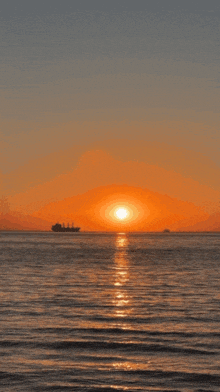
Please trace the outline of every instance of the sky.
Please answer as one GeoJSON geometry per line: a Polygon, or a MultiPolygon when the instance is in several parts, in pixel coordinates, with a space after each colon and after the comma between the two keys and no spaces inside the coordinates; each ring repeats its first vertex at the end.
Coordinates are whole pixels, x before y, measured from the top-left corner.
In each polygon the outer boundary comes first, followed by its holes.
{"type": "Polygon", "coordinates": [[[101,186],[122,185],[137,187],[184,201],[193,203],[208,214],[218,211],[220,191],[220,120],[219,116],[220,88],[219,62],[220,58],[220,27],[220,1],[124,0],[113,1],[89,0],[76,0],[18,1],[10,0],[0,4],[1,63],[0,84],[1,113],[0,120],[0,168],[1,194],[9,198],[12,209],[34,214],[48,203],[58,201],[91,191],[101,186]]]}

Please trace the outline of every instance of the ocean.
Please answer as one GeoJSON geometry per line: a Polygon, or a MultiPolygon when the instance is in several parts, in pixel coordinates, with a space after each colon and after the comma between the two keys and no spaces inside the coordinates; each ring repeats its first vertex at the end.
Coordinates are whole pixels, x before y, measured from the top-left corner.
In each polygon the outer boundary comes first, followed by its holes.
{"type": "Polygon", "coordinates": [[[220,391],[220,233],[152,233],[148,234],[120,233],[98,233],[0,232],[0,312],[0,390],[5,392],[66,391],[109,391],[203,392],[220,391]]]}

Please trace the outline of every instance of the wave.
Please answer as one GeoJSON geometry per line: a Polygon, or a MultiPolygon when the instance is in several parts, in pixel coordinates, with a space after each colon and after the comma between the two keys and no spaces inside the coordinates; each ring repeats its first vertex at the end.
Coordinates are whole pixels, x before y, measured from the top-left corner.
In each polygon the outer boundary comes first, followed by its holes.
{"type": "Polygon", "coordinates": [[[216,351],[211,351],[189,348],[169,346],[158,344],[146,344],[128,343],[124,343],[104,341],[59,341],[49,342],[29,341],[10,341],[6,340],[0,342],[0,347],[5,347],[9,348],[18,346],[21,347],[26,346],[24,347],[42,348],[54,350],[61,350],[82,349],[99,351],[102,350],[110,350],[125,351],[126,353],[133,352],[137,354],[142,352],[155,353],[165,352],[168,353],[174,353],[188,355],[217,355],[216,351]]]}
{"type": "Polygon", "coordinates": [[[146,391],[145,387],[150,387],[146,390],[153,391],[157,387],[157,392],[180,392],[178,388],[189,387],[197,392],[206,392],[208,386],[208,391],[212,392],[211,387],[219,387],[220,383],[220,376],[205,373],[172,372],[153,370],[141,370],[99,371],[68,369],[63,370],[51,371],[44,370],[23,374],[8,372],[0,372],[0,378],[5,386],[15,383],[23,385],[23,390],[29,390],[32,383],[32,391],[38,391],[40,386],[40,391],[56,391],[75,390],[79,391],[94,392],[121,391],[126,389],[127,392],[146,391]],[[65,382],[61,383],[60,378],[65,378],[65,382]],[[132,383],[132,390],[128,385],[132,383]],[[165,384],[166,382],[166,388],[161,389],[165,384]],[[28,389],[24,388],[27,384],[28,389]]]}
{"type": "Polygon", "coordinates": [[[176,337],[194,338],[201,337],[209,338],[212,337],[220,337],[220,332],[182,332],[177,331],[167,332],[158,331],[140,330],[136,329],[112,328],[75,328],[57,327],[51,328],[45,327],[47,328],[38,328],[32,329],[33,332],[48,333],[65,333],[63,334],[70,333],[85,333],[104,334],[127,335],[138,335],[155,336],[162,337],[160,336],[171,337],[173,336],[176,337]]]}

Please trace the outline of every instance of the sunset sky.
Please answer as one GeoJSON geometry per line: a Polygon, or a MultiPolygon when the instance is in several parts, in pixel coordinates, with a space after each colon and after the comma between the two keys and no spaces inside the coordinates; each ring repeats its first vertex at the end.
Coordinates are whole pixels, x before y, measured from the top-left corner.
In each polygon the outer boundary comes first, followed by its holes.
{"type": "Polygon", "coordinates": [[[169,227],[175,230],[192,227],[210,219],[214,222],[212,228],[220,228],[220,127],[219,104],[220,100],[219,45],[220,2],[216,0],[149,0],[73,0],[18,0],[9,0],[0,4],[1,64],[0,175],[1,197],[6,196],[10,205],[10,214],[17,212],[50,223],[59,219],[63,222],[74,221],[86,230],[118,230],[121,226],[128,230],[159,230],[169,227]],[[118,207],[127,209],[124,223],[113,214],[118,207]]]}

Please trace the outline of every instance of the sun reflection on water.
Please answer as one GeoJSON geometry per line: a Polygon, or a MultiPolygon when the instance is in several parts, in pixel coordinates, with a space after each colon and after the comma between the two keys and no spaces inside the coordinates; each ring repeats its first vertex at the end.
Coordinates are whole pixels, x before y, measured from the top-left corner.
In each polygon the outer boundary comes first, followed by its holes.
{"type": "MultiPolygon", "coordinates": [[[[114,269],[115,273],[114,282],[114,290],[113,299],[114,311],[114,315],[117,320],[114,327],[121,329],[126,330],[131,330],[132,328],[129,319],[132,313],[132,301],[131,292],[129,288],[130,284],[130,265],[128,255],[128,249],[129,241],[128,234],[124,233],[118,233],[115,242],[115,249],[116,247],[114,263],[115,263],[114,269]]],[[[126,362],[119,356],[117,360],[112,363],[113,370],[132,370],[133,366],[132,362],[126,362]]],[[[125,336],[120,338],[121,343],[129,343],[129,339],[125,336]]]]}
{"type": "MultiPolygon", "coordinates": [[[[116,244],[115,263],[115,280],[114,284],[115,288],[113,301],[115,309],[115,316],[118,318],[124,318],[130,314],[130,299],[128,293],[127,287],[129,283],[129,264],[127,256],[128,236],[124,233],[118,233],[116,239],[115,246],[116,244]]],[[[125,328],[124,323],[121,327],[125,328]]]]}
{"type": "Polygon", "coordinates": [[[128,244],[128,239],[126,233],[118,233],[116,239],[116,248],[125,248],[128,244]]]}

